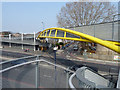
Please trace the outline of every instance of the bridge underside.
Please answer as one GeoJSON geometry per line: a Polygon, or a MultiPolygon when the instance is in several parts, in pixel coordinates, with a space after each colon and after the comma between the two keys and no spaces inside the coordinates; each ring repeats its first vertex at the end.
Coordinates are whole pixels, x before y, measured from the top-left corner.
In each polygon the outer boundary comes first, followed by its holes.
{"type": "Polygon", "coordinates": [[[92,42],[97,43],[110,49],[118,53],[120,53],[120,47],[117,45],[120,45],[120,43],[119,42],[115,42],[104,40],[102,40],[98,38],[85,34],[83,34],[83,33],[71,30],[62,28],[49,28],[45,30],[40,33],[37,38],[48,38],[61,39],[70,40],[79,41],[88,42],[92,42]]]}

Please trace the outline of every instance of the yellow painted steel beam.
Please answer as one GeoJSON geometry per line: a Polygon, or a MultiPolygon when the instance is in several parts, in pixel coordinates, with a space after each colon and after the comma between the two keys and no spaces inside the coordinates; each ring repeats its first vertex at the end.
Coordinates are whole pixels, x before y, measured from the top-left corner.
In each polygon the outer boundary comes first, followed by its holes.
{"type": "MultiPolygon", "coordinates": [[[[41,33],[46,31],[47,30],[52,30],[53,29],[62,31],[66,32],[79,36],[83,37],[89,41],[96,43],[97,43],[110,49],[118,53],[120,53],[120,47],[116,45],[114,45],[114,44],[104,40],[102,40],[98,38],[85,34],[80,32],[67,29],[61,28],[49,28],[45,30],[41,32],[41,33]]],[[[69,38],[69,40],[78,40],[78,41],[81,39],[69,38]]],[[[60,39],[60,38],[60,37],[50,37],[49,38],[55,38],[60,39]]],[[[65,37],[61,37],[61,38],[62,38],[67,39],[68,39],[68,37],[64,38],[65,37]]],[[[47,38],[49,37],[45,37],[47,38]]],[[[39,37],[38,36],[38,38],[39,38],[39,37]]]]}
{"type": "Polygon", "coordinates": [[[77,41],[90,42],[92,41],[90,41],[85,39],[75,38],[65,37],[67,38],[63,37],[57,37],[49,36],[51,37],[48,36],[44,37],[46,36],[41,36],[41,38],[50,38],[61,39],[72,40],[77,41]]]}
{"type": "Polygon", "coordinates": [[[52,29],[51,31],[50,29],[49,36],[50,37],[52,29]]]}
{"type": "Polygon", "coordinates": [[[120,45],[120,42],[112,41],[103,40],[105,41],[115,45],[120,45]]]}
{"type": "Polygon", "coordinates": [[[44,36],[44,33],[46,32],[42,32],[42,36],[44,36]]]}
{"type": "Polygon", "coordinates": [[[55,36],[56,38],[57,35],[57,31],[56,29],[55,36]]]}
{"type": "Polygon", "coordinates": [[[66,38],[66,32],[64,32],[64,38],[66,38]]]}
{"type": "Polygon", "coordinates": [[[47,33],[48,29],[45,34],[46,37],[47,35],[47,33]]]}

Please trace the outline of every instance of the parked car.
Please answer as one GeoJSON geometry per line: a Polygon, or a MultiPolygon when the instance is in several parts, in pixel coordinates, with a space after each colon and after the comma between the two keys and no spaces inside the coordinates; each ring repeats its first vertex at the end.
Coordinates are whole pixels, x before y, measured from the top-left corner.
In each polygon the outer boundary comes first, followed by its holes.
{"type": "Polygon", "coordinates": [[[24,52],[29,52],[29,49],[24,49],[24,52]]]}
{"type": "MultiPolygon", "coordinates": [[[[68,68],[68,69],[72,71],[75,71],[79,68],[85,65],[74,65],[68,68]]],[[[70,71],[64,70],[65,74],[66,73],[70,71]]],[[[72,74],[71,72],[70,74],[72,74]]]]}
{"type": "Polygon", "coordinates": [[[78,49],[78,45],[75,44],[73,47],[74,51],[78,51],[79,47],[78,49]]]}
{"type": "MultiPolygon", "coordinates": [[[[84,65],[74,65],[68,68],[71,69],[69,70],[75,71],[79,68],[83,67],[84,66],[88,67],[89,68],[90,68],[96,72],[98,72],[98,69],[95,67],[84,65]]],[[[67,72],[67,71],[66,70],[66,72],[67,72]]]]}
{"type": "Polygon", "coordinates": [[[74,65],[68,68],[71,69],[69,70],[75,71],[79,68],[85,65],[74,65]]]}

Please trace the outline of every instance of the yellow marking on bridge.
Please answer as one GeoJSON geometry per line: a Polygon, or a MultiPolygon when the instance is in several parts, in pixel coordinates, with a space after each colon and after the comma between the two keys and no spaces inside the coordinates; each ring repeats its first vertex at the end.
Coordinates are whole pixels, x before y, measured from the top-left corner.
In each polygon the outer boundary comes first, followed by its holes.
{"type": "Polygon", "coordinates": [[[61,28],[49,28],[45,30],[40,33],[37,38],[48,38],[63,39],[70,40],[79,41],[88,42],[92,42],[97,43],[110,49],[120,54],[120,47],[116,45],[120,45],[120,43],[118,42],[114,42],[100,39],[86,34],[80,32],[67,29],[61,28]],[[66,33],[68,33],[78,36],[80,36],[80,38],[76,38],[68,37],[67,38],[66,33]],[[57,31],[64,31],[64,36],[62,37],[57,37],[57,31]],[[51,36],[51,33],[54,29],[55,31],[55,35],[53,36],[51,36]],[[49,35],[49,36],[43,34],[48,31],[49,30],[50,30],[49,35]],[[86,39],[83,39],[84,38],[86,39]]]}

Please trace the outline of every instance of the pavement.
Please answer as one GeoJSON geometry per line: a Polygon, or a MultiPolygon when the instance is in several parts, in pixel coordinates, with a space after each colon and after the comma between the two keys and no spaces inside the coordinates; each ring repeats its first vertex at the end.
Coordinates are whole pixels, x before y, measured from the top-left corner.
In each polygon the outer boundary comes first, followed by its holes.
{"type": "Polygon", "coordinates": [[[110,61],[97,59],[90,58],[78,55],[74,54],[76,53],[71,53],[64,51],[60,51],[62,50],[58,51],[59,53],[59,55],[64,56],[66,56],[67,59],[75,61],[82,61],[87,62],[98,63],[108,65],[112,65],[119,66],[120,64],[120,62],[116,61],[110,61]]]}

